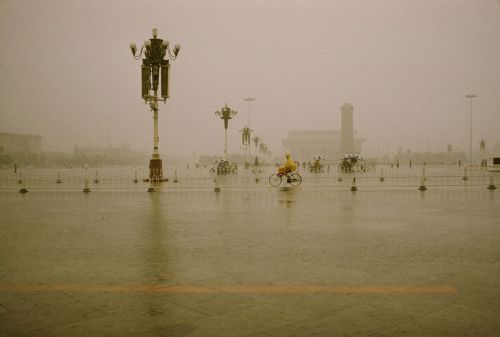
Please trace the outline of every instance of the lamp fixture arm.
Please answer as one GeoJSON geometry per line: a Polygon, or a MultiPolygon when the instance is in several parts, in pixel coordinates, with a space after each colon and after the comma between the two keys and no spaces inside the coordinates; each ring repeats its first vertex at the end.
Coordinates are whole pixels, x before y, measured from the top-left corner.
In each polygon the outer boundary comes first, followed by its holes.
{"type": "Polygon", "coordinates": [[[141,58],[144,48],[144,43],[141,47],[140,51],[136,56],[135,53],[133,57],[134,59],[135,60],[139,60],[141,58]]]}

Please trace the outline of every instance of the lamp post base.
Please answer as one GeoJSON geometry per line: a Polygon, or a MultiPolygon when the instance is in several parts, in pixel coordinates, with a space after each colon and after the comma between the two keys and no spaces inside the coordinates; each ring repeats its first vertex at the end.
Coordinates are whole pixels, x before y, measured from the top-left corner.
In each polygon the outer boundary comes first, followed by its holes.
{"type": "Polygon", "coordinates": [[[158,158],[152,158],[151,160],[150,158],[149,171],[149,179],[154,180],[160,181],[164,181],[163,177],[162,164],[162,160],[158,158]]]}

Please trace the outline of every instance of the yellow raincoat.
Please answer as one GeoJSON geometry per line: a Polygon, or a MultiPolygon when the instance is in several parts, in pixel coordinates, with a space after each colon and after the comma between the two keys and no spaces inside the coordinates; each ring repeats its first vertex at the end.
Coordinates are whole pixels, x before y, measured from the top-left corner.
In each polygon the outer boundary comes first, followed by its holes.
{"type": "Polygon", "coordinates": [[[283,165],[279,167],[278,172],[279,173],[285,173],[283,174],[289,173],[295,171],[297,167],[295,162],[292,159],[289,153],[287,153],[286,156],[286,161],[283,165]]]}

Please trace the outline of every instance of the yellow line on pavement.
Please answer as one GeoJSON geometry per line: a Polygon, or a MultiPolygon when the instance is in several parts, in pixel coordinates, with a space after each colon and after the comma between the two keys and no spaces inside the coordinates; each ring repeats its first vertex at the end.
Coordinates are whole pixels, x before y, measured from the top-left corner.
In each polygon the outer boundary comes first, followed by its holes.
{"type": "Polygon", "coordinates": [[[129,284],[0,284],[0,292],[33,292],[37,293],[62,291],[64,292],[87,293],[154,293],[177,294],[199,294],[222,293],[279,294],[394,294],[437,293],[448,294],[457,292],[456,288],[444,285],[428,286],[407,285],[403,286],[331,286],[309,285],[246,285],[242,284],[236,285],[167,285],[163,286],[159,285],[129,284]]]}

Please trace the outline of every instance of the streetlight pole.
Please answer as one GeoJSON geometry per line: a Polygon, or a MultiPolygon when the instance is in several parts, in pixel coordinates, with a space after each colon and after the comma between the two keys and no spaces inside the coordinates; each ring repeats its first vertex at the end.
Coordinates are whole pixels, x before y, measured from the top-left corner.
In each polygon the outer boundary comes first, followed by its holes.
{"type": "MultiPolygon", "coordinates": [[[[251,106],[251,102],[255,101],[255,97],[248,97],[244,98],[244,101],[247,101],[249,106],[248,113],[248,128],[249,132],[248,134],[249,140],[251,136],[250,132],[252,131],[250,128],[250,118],[251,106]]],[[[250,158],[250,146],[249,142],[247,146],[248,158],[250,158]]]]}
{"type": "Polygon", "coordinates": [[[224,156],[224,160],[228,160],[227,149],[227,135],[228,121],[237,114],[237,111],[232,110],[228,107],[226,102],[224,107],[220,110],[215,111],[215,114],[220,117],[220,119],[224,120],[225,135],[224,156]]]}
{"type": "Polygon", "coordinates": [[[161,100],[165,103],[169,95],[169,71],[170,67],[169,60],[175,60],[180,50],[180,45],[176,44],[171,52],[168,41],[157,38],[157,28],[152,29],[153,38],[147,39],[143,44],[138,54],[136,55],[137,48],[135,43],[131,43],[130,46],[134,59],[139,60],[144,52],[144,56],[141,67],[142,81],[142,97],[146,103],[149,103],[150,108],[153,113],[154,130],[153,145],[153,152],[149,167],[149,180],[155,179],[163,182],[162,161],[159,154],[158,147],[159,142],[158,127],[158,101],[161,100]],[[161,99],[157,94],[160,87],[161,99]],[[168,55],[167,59],[164,58],[168,55]]]}
{"type": "Polygon", "coordinates": [[[249,160],[248,155],[249,157],[249,155],[248,151],[251,140],[250,138],[250,134],[252,130],[247,126],[244,127],[244,128],[239,131],[242,133],[242,144],[244,145],[245,149],[245,160],[244,167],[247,168],[247,164],[249,160]]]}
{"type": "Polygon", "coordinates": [[[251,140],[254,142],[256,150],[255,151],[255,159],[254,163],[257,163],[258,161],[257,157],[258,155],[258,146],[259,142],[261,142],[262,140],[263,139],[256,136],[251,140]]]}
{"type": "Polygon", "coordinates": [[[464,97],[471,99],[470,100],[470,120],[469,139],[469,158],[470,166],[472,166],[472,102],[473,98],[475,98],[478,96],[475,94],[469,94],[464,97]]]}

